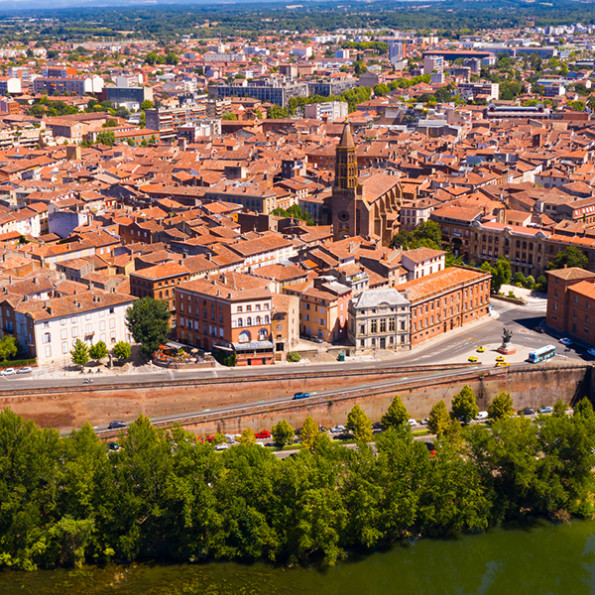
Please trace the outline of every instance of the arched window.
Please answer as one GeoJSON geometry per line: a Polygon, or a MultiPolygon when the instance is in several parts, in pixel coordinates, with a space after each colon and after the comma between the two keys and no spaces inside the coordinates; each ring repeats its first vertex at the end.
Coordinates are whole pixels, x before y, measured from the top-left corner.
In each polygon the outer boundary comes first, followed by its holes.
{"type": "Polygon", "coordinates": [[[259,340],[263,341],[268,339],[268,331],[265,329],[260,329],[258,335],[259,340]]]}
{"type": "Polygon", "coordinates": [[[261,318],[262,317],[258,316],[256,318],[256,323],[254,324],[259,325],[261,324],[261,318]]]}
{"type": "Polygon", "coordinates": [[[242,318],[238,318],[237,321],[237,326],[239,327],[243,327],[243,320],[242,318]]]}
{"type": "Polygon", "coordinates": [[[252,319],[253,318],[249,317],[247,319],[247,326],[252,326],[252,319]]]}
{"type": "Polygon", "coordinates": [[[239,335],[239,342],[241,343],[245,343],[250,342],[251,338],[251,336],[249,332],[247,331],[242,331],[239,335]]]}
{"type": "Polygon", "coordinates": [[[268,324],[270,322],[269,315],[265,315],[264,320],[265,324],[268,324]]]}

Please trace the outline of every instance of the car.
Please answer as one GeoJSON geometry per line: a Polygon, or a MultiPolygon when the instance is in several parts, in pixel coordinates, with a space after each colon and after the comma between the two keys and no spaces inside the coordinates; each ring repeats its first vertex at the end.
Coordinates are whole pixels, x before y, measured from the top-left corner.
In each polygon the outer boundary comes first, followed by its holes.
{"type": "Polygon", "coordinates": [[[511,364],[505,361],[498,361],[497,363],[496,361],[495,367],[507,367],[511,364]]]}
{"type": "Polygon", "coordinates": [[[474,363],[478,361],[478,358],[475,356],[470,356],[468,359],[468,361],[474,363]]]}
{"type": "Polygon", "coordinates": [[[476,352],[480,353],[484,353],[485,351],[485,347],[481,346],[479,346],[476,350],[476,352]]]}
{"type": "Polygon", "coordinates": [[[530,407],[526,407],[518,412],[520,416],[521,415],[532,415],[535,413],[534,409],[530,407]]]}
{"type": "Polygon", "coordinates": [[[505,357],[501,355],[500,355],[496,357],[496,361],[499,362],[505,361],[505,357]]]}
{"type": "Polygon", "coordinates": [[[572,345],[572,340],[569,338],[562,338],[558,341],[561,343],[567,346],[568,346],[572,345]]]}
{"type": "Polygon", "coordinates": [[[16,370],[13,368],[6,368],[0,372],[0,375],[5,376],[10,376],[16,374],[16,370]]]}
{"type": "Polygon", "coordinates": [[[549,414],[553,412],[553,408],[550,406],[545,406],[538,409],[538,413],[543,414],[549,414]]]}
{"type": "Polygon", "coordinates": [[[293,399],[302,399],[307,398],[311,395],[309,393],[305,392],[294,393],[293,399]]]}
{"type": "Polygon", "coordinates": [[[346,427],[342,425],[338,425],[331,428],[331,433],[341,433],[346,431],[346,427]]]}
{"type": "Polygon", "coordinates": [[[314,342],[319,343],[319,344],[324,342],[324,340],[320,337],[314,337],[313,340],[314,342]]]}
{"type": "Polygon", "coordinates": [[[486,411],[479,411],[476,417],[477,420],[483,420],[488,418],[488,412],[486,411]]]}
{"type": "Polygon", "coordinates": [[[589,348],[587,351],[588,354],[594,357],[595,357],[595,348],[589,348]]]}
{"type": "Polygon", "coordinates": [[[407,423],[410,427],[414,427],[420,424],[414,419],[409,419],[407,422],[407,423]]]}
{"type": "Polygon", "coordinates": [[[216,445],[214,449],[215,451],[219,451],[226,450],[230,448],[230,444],[228,443],[220,443],[216,445]]]}
{"type": "Polygon", "coordinates": [[[119,444],[118,444],[115,442],[109,442],[108,445],[109,450],[114,451],[118,451],[120,448],[119,444]]]}
{"type": "Polygon", "coordinates": [[[125,428],[127,427],[127,423],[120,421],[115,420],[117,421],[111,421],[108,426],[108,429],[114,429],[125,428]]]}
{"type": "Polygon", "coordinates": [[[270,432],[265,430],[255,434],[255,438],[260,439],[264,439],[271,438],[271,434],[270,432]]]}
{"type": "Polygon", "coordinates": [[[425,418],[421,420],[420,423],[422,426],[427,426],[429,423],[429,419],[427,418],[425,418]]]}
{"type": "Polygon", "coordinates": [[[28,367],[19,368],[16,373],[19,374],[25,374],[32,373],[32,368],[27,366],[28,367]]]}

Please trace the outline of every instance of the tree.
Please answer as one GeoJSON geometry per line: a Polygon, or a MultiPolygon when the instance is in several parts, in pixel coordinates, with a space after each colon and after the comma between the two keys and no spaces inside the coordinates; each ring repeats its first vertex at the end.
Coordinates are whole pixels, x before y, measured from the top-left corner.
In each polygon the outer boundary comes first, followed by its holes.
{"type": "Polygon", "coordinates": [[[272,435],[276,446],[281,448],[286,445],[292,443],[294,438],[294,430],[287,421],[283,419],[278,422],[272,429],[272,435]]]}
{"type": "Polygon", "coordinates": [[[239,439],[239,444],[246,446],[252,446],[256,445],[256,440],[254,432],[248,426],[242,433],[239,439]]]}
{"type": "Polygon", "coordinates": [[[555,270],[564,268],[565,266],[569,268],[580,268],[587,269],[589,264],[588,257],[580,250],[574,246],[569,246],[556,254],[555,259],[548,264],[548,270],[555,270]]]}
{"type": "Polygon", "coordinates": [[[428,420],[428,428],[432,434],[441,437],[446,433],[450,425],[450,419],[445,402],[441,400],[432,407],[428,420]]]}
{"type": "Polygon", "coordinates": [[[117,358],[120,363],[122,363],[130,358],[131,354],[131,348],[130,344],[124,341],[119,341],[114,345],[113,350],[113,355],[117,358]]]}
{"type": "Polygon", "coordinates": [[[513,415],[513,401],[511,395],[505,392],[499,392],[488,406],[488,415],[489,419],[494,420],[504,419],[513,415]]]}
{"type": "Polygon", "coordinates": [[[300,432],[300,439],[303,446],[311,451],[314,446],[316,437],[318,435],[319,431],[318,427],[314,421],[311,416],[308,416],[304,422],[300,432]]]}
{"type": "Polygon", "coordinates": [[[552,414],[554,417],[566,417],[567,415],[566,411],[567,409],[566,405],[563,401],[559,399],[555,403],[553,407],[553,411],[552,414]]]}
{"type": "Polygon", "coordinates": [[[141,350],[145,355],[150,356],[157,348],[161,344],[166,340],[169,330],[169,320],[171,316],[167,302],[148,297],[144,297],[134,302],[132,306],[128,308],[126,315],[126,320],[127,326],[135,341],[141,345],[141,350]]]}
{"type": "Polygon", "coordinates": [[[363,411],[359,405],[355,405],[348,414],[347,423],[347,428],[353,432],[356,440],[360,442],[372,442],[372,424],[369,418],[363,411]]]}
{"type": "Polygon", "coordinates": [[[154,103],[150,100],[146,99],[148,100],[144,100],[141,105],[141,110],[143,111],[154,108],[154,103]]]}
{"type": "Polygon", "coordinates": [[[18,351],[18,347],[17,342],[15,337],[11,335],[4,335],[0,341],[0,361],[5,362],[9,359],[14,357],[18,351]]]}
{"type": "Polygon", "coordinates": [[[90,358],[89,353],[89,348],[86,343],[81,340],[82,339],[78,339],[73,343],[73,348],[70,352],[72,362],[77,365],[83,366],[88,362],[90,358]]]}
{"type": "Polygon", "coordinates": [[[499,293],[502,285],[510,282],[511,278],[511,271],[510,262],[502,256],[496,261],[495,265],[492,265],[487,261],[481,264],[481,269],[492,274],[491,287],[492,292],[499,293]]]}
{"type": "Polygon", "coordinates": [[[177,65],[179,62],[179,58],[174,52],[170,51],[165,55],[165,60],[166,64],[171,65],[177,65]]]}
{"type": "Polygon", "coordinates": [[[406,427],[409,415],[405,406],[402,402],[401,398],[397,394],[394,398],[391,404],[381,420],[382,425],[385,429],[394,428],[402,428],[406,427]]]}
{"type": "Polygon", "coordinates": [[[226,112],[221,116],[222,120],[233,121],[237,121],[237,119],[238,119],[236,114],[232,112],[226,112]]]}
{"type": "Polygon", "coordinates": [[[116,140],[114,132],[110,130],[102,130],[97,134],[96,139],[97,143],[105,145],[111,147],[115,144],[116,140]]]}
{"type": "Polygon", "coordinates": [[[594,415],[593,407],[591,403],[588,398],[584,397],[574,407],[574,417],[584,419],[592,419],[594,415]]]}
{"type": "Polygon", "coordinates": [[[452,414],[454,418],[466,424],[477,417],[479,410],[476,401],[474,391],[466,384],[461,391],[461,392],[454,396],[452,403],[452,414]]]}
{"type": "Polygon", "coordinates": [[[105,342],[100,341],[93,345],[89,349],[89,355],[92,360],[98,361],[104,358],[108,355],[108,351],[105,342]]]}

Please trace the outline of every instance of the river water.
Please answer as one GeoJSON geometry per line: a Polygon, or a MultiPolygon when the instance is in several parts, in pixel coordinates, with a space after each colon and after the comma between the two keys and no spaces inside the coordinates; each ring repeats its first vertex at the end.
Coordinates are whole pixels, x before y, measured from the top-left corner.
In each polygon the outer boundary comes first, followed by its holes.
{"type": "Polygon", "coordinates": [[[317,594],[321,595],[414,594],[507,594],[570,594],[595,593],[595,520],[562,525],[539,522],[521,527],[495,529],[485,534],[448,540],[434,540],[426,539],[340,564],[326,571],[309,568],[279,568],[264,564],[244,565],[229,563],[217,563],[202,565],[151,565],[113,566],[72,571],[8,572],[0,574],[0,594],[73,595],[85,594],[176,595],[240,595],[249,594],[286,595],[317,594]]]}

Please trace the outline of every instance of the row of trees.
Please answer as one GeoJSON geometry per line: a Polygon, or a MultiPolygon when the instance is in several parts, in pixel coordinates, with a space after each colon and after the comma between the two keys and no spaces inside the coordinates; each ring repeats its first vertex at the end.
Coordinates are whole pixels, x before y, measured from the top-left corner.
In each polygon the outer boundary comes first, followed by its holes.
{"type": "MultiPolygon", "coordinates": [[[[90,360],[99,361],[108,356],[109,352],[106,344],[102,340],[90,346],[79,338],[73,343],[73,349],[70,351],[72,363],[76,365],[83,366],[87,364],[90,360]]],[[[115,344],[112,351],[113,356],[117,359],[119,363],[123,363],[131,357],[131,347],[129,343],[121,341],[115,344]]]]}
{"type": "MultiPolygon", "coordinates": [[[[595,415],[587,400],[569,418],[562,410],[537,422],[515,416],[493,421],[490,428],[474,425],[442,434],[431,453],[400,423],[377,436],[374,450],[361,440],[355,450],[336,445],[311,422],[300,431],[305,447],[296,455],[279,461],[270,450],[254,445],[253,435],[246,430],[239,445],[221,452],[178,427],[166,432],[154,428],[144,416],[135,421],[121,438],[119,451],[109,451],[88,425],[64,438],[54,429],[42,429],[7,410],[0,414],[0,566],[27,569],[135,560],[196,561],[219,559],[250,561],[260,559],[284,563],[317,561],[332,565],[351,551],[366,551],[417,536],[433,536],[482,531],[503,521],[537,515],[562,518],[574,515],[588,517],[594,513],[592,468],[595,464],[595,415]]],[[[348,423],[356,428],[363,411],[353,408],[348,423]]],[[[291,428],[279,423],[275,432],[291,435],[291,428]]]]}

